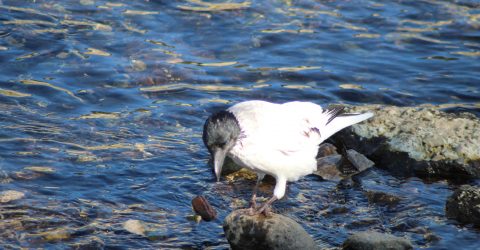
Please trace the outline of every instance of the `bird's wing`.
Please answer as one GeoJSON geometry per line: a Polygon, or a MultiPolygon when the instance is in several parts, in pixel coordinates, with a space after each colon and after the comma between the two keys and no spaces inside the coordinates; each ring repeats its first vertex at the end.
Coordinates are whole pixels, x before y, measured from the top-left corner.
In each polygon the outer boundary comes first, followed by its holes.
{"type": "Polygon", "coordinates": [[[266,148],[278,150],[286,154],[292,154],[304,150],[309,147],[315,147],[332,135],[341,129],[369,118],[374,114],[368,113],[343,116],[342,114],[343,108],[339,107],[324,110],[319,105],[309,102],[290,102],[282,104],[277,104],[261,101],[246,101],[233,106],[228,110],[234,113],[239,121],[243,133],[246,139],[257,145],[262,145],[266,148]]]}
{"type": "Polygon", "coordinates": [[[319,132],[315,124],[326,118],[321,107],[315,104],[306,102],[291,102],[283,104],[277,104],[261,101],[246,101],[233,106],[229,109],[236,117],[239,121],[245,139],[257,145],[261,145],[266,149],[273,149],[281,151],[282,153],[289,154],[300,150],[308,145],[318,145],[320,138],[319,132]]]}

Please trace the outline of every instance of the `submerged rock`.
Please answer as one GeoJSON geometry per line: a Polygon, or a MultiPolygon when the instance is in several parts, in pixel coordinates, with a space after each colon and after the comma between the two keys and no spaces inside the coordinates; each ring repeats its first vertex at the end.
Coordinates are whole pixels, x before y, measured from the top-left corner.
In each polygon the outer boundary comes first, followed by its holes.
{"type": "Polygon", "coordinates": [[[245,214],[245,210],[237,210],[226,216],[223,227],[226,237],[232,249],[318,249],[314,241],[302,227],[298,223],[291,219],[282,215],[276,214],[266,217],[262,215],[250,216],[245,214]]]}
{"type": "Polygon", "coordinates": [[[375,204],[379,205],[392,206],[396,206],[401,200],[401,198],[390,194],[379,191],[366,191],[366,195],[369,202],[375,204]]]}
{"type": "Polygon", "coordinates": [[[468,185],[463,185],[455,191],[448,199],[446,203],[446,216],[457,220],[462,223],[472,223],[477,226],[480,226],[480,187],[476,187],[468,185]]]}
{"type": "Polygon", "coordinates": [[[343,244],[343,249],[348,250],[384,250],[382,249],[396,250],[413,249],[412,243],[406,239],[388,234],[381,233],[368,231],[369,232],[361,232],[351,235],[343,244]]]}
{"type": "Polygon", "coordinates": [[[23,198],[25,195],[24,193],[19,191],[13,190],[6,190],[8,191],[4,191],[0,192],[0,203],[5,203],[23,198]]]}
{"type": "Polygon", "coordinates": [[[364,112],[368,110],[375,113],[374,117],[363,122],[352,126],[339,132],[332,138],[337,146],[355,149],[374,161],[377,166],[385,168],[395,174],[404,175],[415,175],[421,177],[460,178],[480,178],[480,124],[480,120],[473,115],[467,113],[459,114],[451,114],[440,111],[440,107],[429,106],[415,107],[401,107],[377,105],[366,105],[357,107],[348,107],[348,112],[364,112]]]}
{"type": "Polygon", "coordinates": [[[123,228],[127,231],[133,234],[136,234],[141,236],[145,236],[147,230],[146,230],[145,226],[141,221],[132,219],[129,219],[123,223],[123,228]]]}

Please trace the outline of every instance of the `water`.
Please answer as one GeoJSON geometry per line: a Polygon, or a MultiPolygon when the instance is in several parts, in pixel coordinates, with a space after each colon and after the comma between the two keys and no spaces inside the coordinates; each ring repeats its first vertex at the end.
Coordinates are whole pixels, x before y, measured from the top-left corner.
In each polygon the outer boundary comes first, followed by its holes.
{"type": "MultiPolygon", "coordinates": [[[[0,190],[18,190],[26,195],[20,200],[1,204],[0,241],[2,248],[28,247],[33,248],[97,247],[160,248],[170,247],[223,249],[228,247],[221,225],[224,217],[249,197],[254,182],[244,181],[215,183],[201,139],[203,121],[212,112],[242,100],[259,99],[274,101],[306,100],[320,104],[341,103],[355,104],[378,103],[405,106],[428,103],[449,105],[449,112],[465,111],[480,115],[479,75],[480,67],[480,4],[476,1],[304,1],[274,0],[245,2],[195,1],[13,1],[2,0],[0,4],[0,190]],[[199,194],[205,195],[219,212],[218,220],[208,223],[191,221],[190,199],[199,194]],[[122,226],[127,219],[141,220],[151,228],[150,238],[127,233],[122,226]]],[[[321,246],[339,247],[350,233],[370,229],[407,237],[419,248],[450,248],[479,249],[479,231],[444,218],[444,201],[456,186],[447,182],[426,183],[417,178],[397,179],[379,169],[363,174],[361,187],[337,188],[336,184],[308,177],[289,186],[286,199],[275,204],[278,210],[300,222],[321,246]],[[364,190],[384,191],[401,197],[400,203],[393,208],[369,203],[364,190]]],[[[264,188],[264,197],[272,187],[268,182],[264,188]]]]}

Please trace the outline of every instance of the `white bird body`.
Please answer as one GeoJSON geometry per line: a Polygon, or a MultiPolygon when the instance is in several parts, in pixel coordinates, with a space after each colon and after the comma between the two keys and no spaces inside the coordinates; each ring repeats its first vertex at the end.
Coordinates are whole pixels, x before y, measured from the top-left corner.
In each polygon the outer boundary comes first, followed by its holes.
{"type": "MultiPolygon", "coordinates": [[[[260,181],[265,174],[273,176],[276,180],[273,200],[282,198],[285,194],[287,181],[296,181],[303,176],[313,173],[317,167],[316,157],[320,143],[335,133],[344,128],[372,117],[373,113],[353,114],[345,116],[338,116],[343,108],[338,109],[324,110],[319,105],[309,102],[289,102],[282,104],[277,104],[264,101],[246,101],[237,104],[227,109],[234,117],[239,128],[239,134],[225,152],[237,164],[255,171],[259,176],[260,181]]],[[[209,144],[207,138],[212,138],[210,142],[225,137],[225,132],[218,134],[223,136],[208,136],[208,130],[212,134],[221,127],[216,124],[204,129],[204,137],[207,147],[213,148],[212,143],[209,144]]],[[[213,123],[222,123],[221,118],[209,118],[205,124],[213,123]]],[[[220,164],[220,172],[223,158],[220,164]]]]}

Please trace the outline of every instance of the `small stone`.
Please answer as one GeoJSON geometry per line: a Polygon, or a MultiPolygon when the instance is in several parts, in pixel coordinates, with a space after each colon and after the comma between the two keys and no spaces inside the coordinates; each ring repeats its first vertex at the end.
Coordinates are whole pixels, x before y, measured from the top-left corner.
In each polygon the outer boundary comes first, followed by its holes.
{"type": "Polygon", "coordinates": [[[446,215],[448,218],[452,218],[462,223],[471,223],[477,226],[480,226],[480,187],[473,186],[467,185],[463,185],[455,191],[448,199],[446,203],[446,215]]]}
{"type": "Polygon", "coordinates": [[[146,230],[144,225],[141,221],[137,220],[130,219],[126,221],[125,221],[123,225],[123,228],[127,231],[133,234],[142,235],[140,236],[145,236],[145,234],[146,230]]]}
{"type": "Polygon", "coordinates": [[[314,241],[311,237],[298,223],[291,219],[282,215],[276,214],[266,217],[263,215],[258,215],[250,216],[245,213],[246,210],[236,210],[226,217],[223,225],[224,231],[228,241],[232,249],[318,249],[314,241]]]}
{"type": "Polygon", "coordinates": [[[398,250],[413,249],[412,243],[406,239],[388,234],[386,234],[375,232],[370,231],[366,232],[360,232],[350,236],[343,244],[343,250],[367,250],[365,249],[373,250],[381,250],[385,249],[394,250],[398,250]]]}
{"type": "Polygon", "coordinates": [[[374,162],[370,160],[365,156],[352,149],[348,149],[350,150],[347,150],[347,157],[348,159],[357,170],[361,172],[371,167],[375,164],[374,162]]]}
{"type": "Polygon", "coordinates": [[[214,220],[217,214],[216,211],[209,203],[204,196],[196,196],[192,201],[192,206],[195,212],[201,216],[203,220],[208,221],[214,220]]]}
{"type": "Polygon", "coordinates": [[[317,159],[317,169],[313,174],[317,175],[326,180],[328,180],[337,181],[342,179],[342,173],[339,169],[342,157],[342,156],[338,154],[333,154],[335,155],[330,155],[323,157],[317,159]]]}
{"type": "Polygon", "coordinates": [[[6,190],[8,191],[4,191],[0,192],[0,203],[5,203],[23,198],[26,195],[22,192],[13,190],[6,190]]]}

